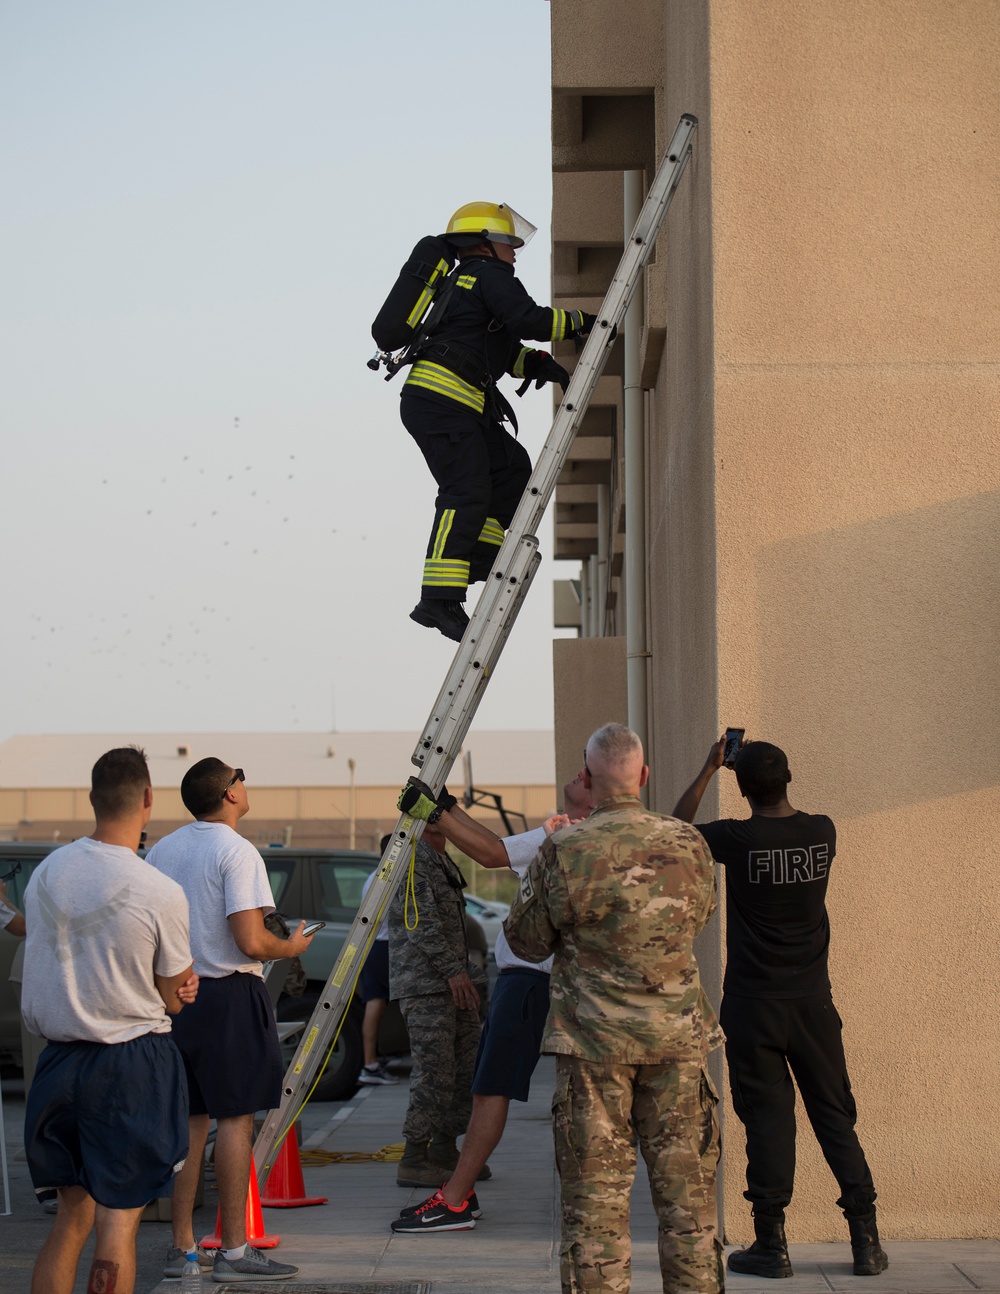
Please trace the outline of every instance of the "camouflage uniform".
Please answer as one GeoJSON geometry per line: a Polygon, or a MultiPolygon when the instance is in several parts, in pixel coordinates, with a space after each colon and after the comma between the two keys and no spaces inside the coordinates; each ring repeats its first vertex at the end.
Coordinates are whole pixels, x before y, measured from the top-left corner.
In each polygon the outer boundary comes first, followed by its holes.
{"type": "Polygon", "coordinates": [[[542,1050],[557,1055],[557,1080],[553,1106],[556,1155],[561,1181],[562,1215],[561,1273],[563,1294],[626,1294],[630,1287],[629,1197],[636,1167],[636,1138],[646,1163],[659,1227],[659,1254],[664,1291],[715,1294],[723,1288],[715,1177],[719,1148],[715,1090],[703,1068],[706,1052],[723,1041],[717,1019],[702,990],[692,943],[716,908],[714,863],[696,829],[648,810],[633,796],[618,796],[601,802],[587,820],[551,835],[526,873],[504,928],[514,952],[537,961],[552,952],[551,1004],[542,1050]]]}
{"type": "Polygon", "coordinates": [[[468,961],[462,874],[455,864],[421,840],[416,847],[412,894],[408,883],[398,889],[389,908],[390,998],[397,999],[408,1030],[413,1063],[408,1106],[402,1131],[407,1141],[426,1142],[433,1137],[454,1138],[465,1133],[472,1107],[471,1085],[481,1027],[480,1014],[472,1009],[457,1009],[446,981],[467,969],[486,1006],[487,982],[484,973],[468,961]]]}

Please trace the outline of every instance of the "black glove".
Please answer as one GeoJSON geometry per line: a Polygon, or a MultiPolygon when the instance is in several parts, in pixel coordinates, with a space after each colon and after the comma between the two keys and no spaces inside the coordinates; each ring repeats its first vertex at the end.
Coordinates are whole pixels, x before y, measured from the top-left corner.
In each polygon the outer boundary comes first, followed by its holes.
{"type": "Polygon", "coordinates": [[[525,357],[522,365],[525,378],[529,381],[534,380],[535,388],[539,389],[548,382],[558,382],[564,392],[567,388],[569,383],[569,373],[546,352],[538,350],[531,350],[525,357]]]}
{"type": "Polygon", "coordinates": [[[583,337],[588,336],[598,321],[598,316],[582,311],[572,311],[574,322],[576,335],[583,337]]]}

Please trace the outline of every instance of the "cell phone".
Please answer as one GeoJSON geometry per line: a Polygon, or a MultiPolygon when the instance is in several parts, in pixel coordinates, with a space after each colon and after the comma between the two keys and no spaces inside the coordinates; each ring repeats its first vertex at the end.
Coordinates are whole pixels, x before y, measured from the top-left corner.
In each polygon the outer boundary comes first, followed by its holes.
{"type": "Polygon", "coordinates": [[[745,729],[741,728],[727,728],[725,734],[725,741],[723,765],[730,768],[734,766],[744,737],[745,729]]]}
{"type": "Polygon", "coordinates": [[[318,931],[326,926],[326,922],[317,920],[306,924],[302,933],[304,937],[310,937],[318,931]]]}

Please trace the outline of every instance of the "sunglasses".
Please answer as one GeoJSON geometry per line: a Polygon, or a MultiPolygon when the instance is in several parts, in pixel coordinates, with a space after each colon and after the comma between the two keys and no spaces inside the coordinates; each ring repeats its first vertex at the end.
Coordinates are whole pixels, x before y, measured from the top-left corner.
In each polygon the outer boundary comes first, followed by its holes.
{"type": "Polygon", "coordinates": [[[583,755],[583,767],[588,776],[592,776],[591,772],[587,763],[587,753],[586,748],[584,748],[583,755]]]}
{"type": "Polygon", "coordinates": [[[222,798],[224,798],[226,793],[234,786],[237,781],[241,782],[245,782],[245,774],[243,768],[237,768],[232,778],[227,784],[222,794],[222,798]]]}

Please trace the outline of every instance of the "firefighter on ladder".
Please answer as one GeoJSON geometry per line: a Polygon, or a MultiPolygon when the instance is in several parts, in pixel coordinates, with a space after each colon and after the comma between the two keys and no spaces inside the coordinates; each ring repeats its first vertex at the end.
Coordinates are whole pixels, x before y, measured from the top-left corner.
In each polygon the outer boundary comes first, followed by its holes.
{"type": "Polygon", "coordinates": [[[463,605],[469,583],[486,580],[531,473],[528,453],[502,424],[508,419],[517,431],[516,418],[495,383],[505,373],[541,388],[548,381],[568,385],[568,373],[545,351],[522,346],[522,339],[552,342],[586,336],[596,320],[592,314],[536,305],[514,274],[515,255],[536,230],[507,205],[479,202],[464,205],[454,213],[443,236],[459,255],[455,284],[440,320],[413,363],[401,394],[401,420],[423,454],[438,487],[435,515],[423,570],[421,597],[410,618],[459,642],[469,621],[463,605]]]}

